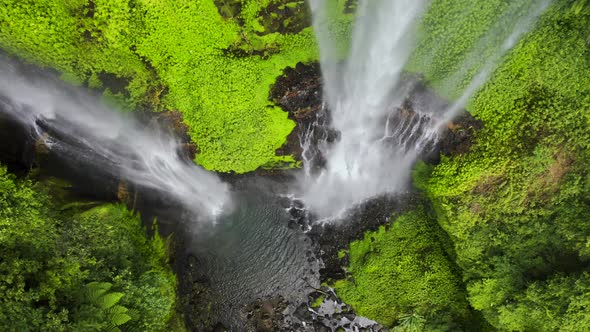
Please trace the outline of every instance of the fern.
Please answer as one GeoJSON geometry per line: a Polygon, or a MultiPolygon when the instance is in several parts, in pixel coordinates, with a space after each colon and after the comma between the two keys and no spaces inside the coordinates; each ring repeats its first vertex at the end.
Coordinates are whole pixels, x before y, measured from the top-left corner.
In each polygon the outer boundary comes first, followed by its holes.
{"type": "MultiPolygon", "coordinates": [[[[145,330],[145,329],[136,325],[126,325],[125,328],[126,332],[144,332],[145,330]]],[[[136,322],[135,324],[137,324],[136,322]]]]}
{"type": "Polygon", "coordinates": [[[85,294],[87,299],[89,303],[95,304],[98,300],[101,297],[105,294],[112,288],[112,284],[105,282],[91,282],[86,285],[86,290],[85,294]]]}
{"type": "Polygon", "coordinates": [[[579,15],[582,11],[586,5],[587,1],[588,0],[576,0],[573,4],[571,8],[571,9],[575,15],[579,15]]]}
{"type": "Polygon", "coordinates": [[[421,315],[414,313],[409,315],[404,316],[399,319],[400,325],[399,325],[402,329],[403,331],[414,332],[418,331],[422,331],[424,326],[425,320],[421,315]]]}
{"type": "Polygon", "coordinates": [[[109,319],[111,323],[117,326],[120,326],[126,323],[131,320],[131,317],[128,315],[124,313],[117,313],[117,314],[110,316],[109,319]]]}
{"type": "Polygon", "coordinates": [[[115,305],[110,308],[104,311],[108,315],[113,315],[121,313],[128,313],[129,310],[126,308],[120,305],[115,305]]]}
{"type": "Polygon", "coordinates": [[[115,305],[110,308],[106,310],[105,311],[110,322],[115,325],[118,326],[122,325],[131,320],[132,320],[132,316],[128,313],[128,309],[122,306],[119,305],[115,305]]]}
{"type": "Polygon", "coordinates": [[[121,330],[118,327],[134,319],[138,319],[140,315],[137,310],[130,310],[123,306],[117,305],[125,293],[117,292],[108,292],[112,289],[112,284],[104,282],[91,282],[86,285],[86,300],[93,306],[101,310],[106,317],[107,325],[105,331],[110,332],[116,332],[121,330]]]}
{"type": "Polygon", "coordinates": [[[104,310],[108,309],[117,304],[124,295],[123,293],[117,292],[113,292],[104,295],[98,299],[97,300],[94,304],[98,306],[100,308],[104,310]]]}
{"type": "Polygon", "coordinates": [[[116,326],[112,324],[108,324],[106,328],[105,327],[104,332],[121,332],[121,330],[116,326]]]}
{"type": "Polygon", "coordinates": [[[139,320],[140,316],[140,312],[138,310],[134,309],[128,309],[127,313],[132,319],[133,320],[139,320]]]}

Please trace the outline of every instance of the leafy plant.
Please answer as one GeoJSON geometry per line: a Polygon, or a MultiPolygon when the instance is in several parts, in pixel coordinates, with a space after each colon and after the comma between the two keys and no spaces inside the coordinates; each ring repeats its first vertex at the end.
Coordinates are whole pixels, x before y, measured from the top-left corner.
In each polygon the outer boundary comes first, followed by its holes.
{"type": "Polygon", "coordinates": [[[423,316],[413,313],[414,314],[406,315],[402,316],[399,320],[399,326],[401,331],[414,332],[422,331],[424,327],[425,320],[423,316]]]}
{"type": "Polygon", "coordinates": [[[91,282],[85,285],[85,302],[93,306],[95,310],[81,309],[84,311],[93,313],[87,319],[100,324],[102,322],[106,323],[105,330],[110,331],[120,331],[119,327],[130,321],[132,318],[128,309],[125,307],[118,304],[124,294],[120,292],[111,292],[112,284],[104,282],[91,282]]]}
{"type": "MultiPolygon", "coordinates": [[[[0,48],[25,60],[56,69],[72,82],[104,88],[105,99],[125,110],[141,109],[160,110],[172,109],[181,111],[188,126],[190,135],[201,151],[195,160],[208,169],[225,172],[248,172],[265,165],[281,164],[293,160],[275,156],[275,151],[283,145],[294,126],[287,114],[268,100],[270,87],[285,67],[317,59],[318,55],[312,30],[308,27],[295,34],[271,33],[260,36],[260,14],[270,1],[247,0],[239,1],[240,13],[239,18],[222,2],[221,12],[229,18],[222,17],[214,1],[173,0],[155,1],[141,0],[37,1],[5,0],[0,9],[0,48]],[[104,73],[109,77],[125,78],[128,82],[122,92],[113,91],[107,82],[99,79],[104,73]],[[236,54],[235,49],[244,50],[244,55],[236,54]]],[[[350,16],[335,15],[334,20],[345,34],[350,28],[350,16]]],[[[337,0],[333,5],[343,8],[345,0],[337,0]]]]}
{"type": "Polygon", "coordinates": [[[176,298],[175,289],[176,279],[167,263],[166,245],[158,235],[149,240],[140,220],[123,206],[113,205],[103,205],[84,211],[86,204],[69,204],[67,209],[60,208],[63,202],[49,198],[44,185],[27,180],[20,180],[6,173],[6,168],[0,167],[0,325],[11,331],[65,330],[86,331],[118,330],[157,331],[168,330],[168,322],[172,320],[175,312],[176,298]]]}
{"type": "MultiPolygon", "coordinates": [[[[535,331],[576,330],[572,325],[587,326],[588,319],[577,304],[585,300],[586,275],[590,260],[587,249],[590,228],[586,226],[590,213],[587,165],[590,161],[590,135],[587,129],[590,88],[590,69],[587,43],[590,32],[590,14],[583,7],[585,2],[564,0],[553,3],[531,31],[507,56],[489,80],[467,106],[469,112],[484,123],[484,129],[477,133],[477,142],[468,154],[452,157],[443,157],[439,165],[419,165],[414,174],[418,187],[427,193],[436,212],[438,222],[451,239],[456,255],[456,261],[466,282],[469,302],[476,309],[481,311],[488,322],[500,330],[535,331]],[[575,316],[576,323],[570,323],[575,316]]],[[[423,70],[428,82],[441,94],[452,99],[461,94],[463,84],[447,84],[454,71],[461,68],[497,15],[510,2],[492,1],[474,7],[472,2],[439,0],[433,2],[424,19],[424,33],[409,69],[423,70]]]]}
{"type": "Polygon", "coordinates": [[[470,310],[466,299],[466,295],[452,262],[448,258],[442,242],[443,237],[434,220],[418,209],[393,220],[391,227],[381,227],[379,231],[366,233],[364,239],[350,243],[350,266],[346,269],[352,278],[336,281],[333,286],[339,296],[359,314],[378,321],[387,326],[399,326],[402,331],[410,325],[417,329],[420,321],[427,331],[467,328],[480,329],[476,318],[470,310]],[[414,312],[409,317],[406,312],[414,312]]]}

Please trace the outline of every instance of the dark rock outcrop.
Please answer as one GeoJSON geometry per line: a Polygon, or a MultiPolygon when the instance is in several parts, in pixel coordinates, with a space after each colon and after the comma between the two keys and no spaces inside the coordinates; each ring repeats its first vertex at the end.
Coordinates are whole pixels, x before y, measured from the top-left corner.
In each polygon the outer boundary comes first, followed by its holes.
{"type": "Polygon", "coordinates": [[[320,270],[321,282],[346,278],[346,274],[342,266],[348,266],[348,256],[339,257],[338,252],[348,248],[349,243],[363,238],[365,232],[377,230],[380,226],[388,224],[393,216],[400,215],[413,209],[420,203],[419,194],[409,192],[392,196],[385,196],[373,199],[363,204],[342,220],[326,224],[313,224],[311,230],[308,234],[319,245],[319,255],[322,259],[324,264],[324,268],[320,270]]]}
{"type": "Polygon", "coordinates": [[[440,153],[441,153],[447,156],[459,155],[464,154],[469,152],[470,148],[475,141],[477,132],[483,128],[483,123],[472,116],[465,110],[461,115],[455,118],[455,119],[448,123],[446,134],[439,140],[440,153]]]}
{"type": "Polygon", "coordinates": [[[320,67],[318,63],[307,64],[299,63],[293,68],[289,67],[285,68],[283,75],[279,76],[271,90],[269,99],[281,107],[296,124],[295,128],[287,138],[286,144],[277,150],[277,155],[293,155],[296,160],[302,160],[302,155],[301,138],[312,126],[316,126],[318,130],[314,133],[318,138],[325,136],[334,140],[335,134],[327,125],[328,121],[327,112],[323,111],[323,102],[322,83],[320,67]]]}
{"type": "Polygon", "coordinates": [[[151,113],[153,123],[173,136],[179,139],[181,145],[179,153],[182,156],[190,160],[194,160],[197,153],[199,153],[199,149],[196,143],[191,138],[189,134],[189,128],[183,120],[183,116],[181,112],[177,111],[165,111],[167,112],[155,113],[151,113]]]}
{"type": "Polygon", "coordinates": [[[321,108],[323,101],[321,71],[318,63],[304,64],[300,62],[294,68],[288,67],[283,71],[283,75],[278,77],[275,84],[272,88],[270,94],[270,99],[277,104],[284,110],[289,113],[289,118],[295,121],[302,122],[308,122],[313,121],[317,113],[321,108]]]}
{"type": "Polygon", "coordinates": [[[9,172],[24,175],[34,166],[35,160],[35,141],[28,129],[17,122],[9,118],[2,116],[2,112],[0,109],[0,163],[7,166],[9,172]]]}

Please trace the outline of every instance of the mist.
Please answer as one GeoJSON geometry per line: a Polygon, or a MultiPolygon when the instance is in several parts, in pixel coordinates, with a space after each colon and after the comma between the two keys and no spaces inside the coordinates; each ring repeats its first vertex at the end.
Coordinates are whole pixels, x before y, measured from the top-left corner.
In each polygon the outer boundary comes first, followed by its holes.
{"type": "Polygon", "coordinates": [[[115,177],[165,194],[181,203],[188,211],[204,220],[213,221],[230,206],[230,191],[228,185],[224,183],[214,174],[194,164],[192,160],[182,156],[180,142],[174,135],[155,125],[147,126],[129,115],[106,107],[99,99],[80,89],[64,88],[62,84],[43,77],[25,73],[17,66],[3,59],[0,63],[0,110],[30,129],[33,139],[40,141],[53,152],[66,158],[75,158],[78,164],[85,165],[89,170],[98,169],[115,177]]]}

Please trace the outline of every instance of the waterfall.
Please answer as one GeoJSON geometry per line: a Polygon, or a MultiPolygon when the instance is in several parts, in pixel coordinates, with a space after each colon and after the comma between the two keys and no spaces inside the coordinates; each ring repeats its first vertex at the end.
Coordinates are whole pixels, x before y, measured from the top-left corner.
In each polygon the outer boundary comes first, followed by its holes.
{"type": "MultiPolygon", "coordinates": [[[[404,68],[414,49],[416,31],[419,21],[429,2],[420,0],[368,0],[359,2],[348,57],[343,61],[339,60],[330,26],[329,0],[308,0],[313,16],[313,25],[320,51],[320,59],[330,126],[339,133],[339,139],[331,144],[324,142],[302,142],[305,159],[312,159],[313,153],[321,153],[326,165],[316,174],[307,171],[301,183],[300,195],[307,206],[321,219],[337,218],[354,206],[375,197],[407,190],[411,169],[419,156],[433,148],[441,133],[457,113],[466,106],[471,97],[478,91],[497,67],[502,57],[515,46],[549,4],[549,0],[518,0],[506,10],[496,29],[491,29],[488,37],[484,36],[464,61],[464,66],[455,76],[462,79],[473,69],[471,63],[479,63],[482,49],[494,49],[458,100],[446,108],[416,100],[410,111],[405,107],[413,85],[401,79],[404,68]],[[504,41],[500,46],[494,44],[498,37],[504,41]]],[[[303,141],[314,137],[313,133],[302,135],[303,141]]],[[[309,130],[317,130],[317,126],[311,126],[309,130]]]]}
{"type": "Polygon", "coordinates": [[[70,89],[60,88],[57,82],[44,78],[25,74],[13,63],[0,58],[0,111],[15,119],[30,129],[33,136],[54,152],[66,158],[76,158],[79,164],[89,168],[99,169],[116,177],[165,194],[178,200],[192,213],[206,219],[212,220],[226,208],[230,200],[229,187],[215,175],[197,166],[179,153],[181,149],[179,141],[172,135],[157,127],[149,128],[123,113],[111,110],[102,104],[95,98],[79,89],[70,89]]]}

